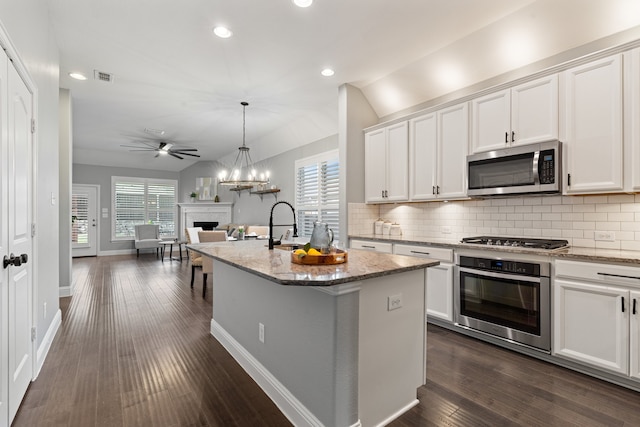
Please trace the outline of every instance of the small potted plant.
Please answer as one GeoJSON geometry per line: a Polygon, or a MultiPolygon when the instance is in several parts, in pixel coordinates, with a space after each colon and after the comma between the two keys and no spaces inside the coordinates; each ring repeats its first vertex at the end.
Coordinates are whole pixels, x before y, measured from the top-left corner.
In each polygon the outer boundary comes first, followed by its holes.
{"type": "Polygon", "coordinates": [[[198,194],[194,191],[192,191],[189,196],[191,200],[191,202],[195,202],[198,196],[198,194]]]}

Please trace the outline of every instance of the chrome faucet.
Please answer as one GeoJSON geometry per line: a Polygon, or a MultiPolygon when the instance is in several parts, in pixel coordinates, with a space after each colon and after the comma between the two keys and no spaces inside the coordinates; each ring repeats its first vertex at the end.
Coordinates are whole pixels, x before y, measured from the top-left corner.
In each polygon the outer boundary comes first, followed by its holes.
{"type": "MultiPolygon", "coordinates": [[[[268,247],[270,251],[274,248],[274,244],[281,244],[281,240],[274,241],[273,236],[273,226],[274,228],[273,219],[273,212],[275,207],[279,204],[284,204],[288,205],[291,209],[293,214],[293,236],[294,238],[298,237],[297,232],[297,226],[296,221],[295,210],[293,206],[289,203],[285,201],[281,201],[274,203],[271,209],[269,223],[269,242],[268,247]]],[[[285,226],[290,224],[276,224],[276,226],[285,226]]]]}

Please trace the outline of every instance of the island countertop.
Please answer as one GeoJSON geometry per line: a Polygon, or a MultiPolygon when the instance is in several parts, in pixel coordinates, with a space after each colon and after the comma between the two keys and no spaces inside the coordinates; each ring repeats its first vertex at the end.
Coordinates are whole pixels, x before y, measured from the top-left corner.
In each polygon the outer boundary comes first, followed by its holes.
{"type": "Polygon", "coordinates": [[[435,266],[439,264],[438,260],[388,254],[352,249],[348,250],[348,261],[344,263],[335,265],[303,265],[292,263],[290,251],[278,249],[268,250],[266,241],[262,240],[188,244],[187,248],[237,268],[264,278],[282,285],[307,286],[331,286],[435,266]]]}

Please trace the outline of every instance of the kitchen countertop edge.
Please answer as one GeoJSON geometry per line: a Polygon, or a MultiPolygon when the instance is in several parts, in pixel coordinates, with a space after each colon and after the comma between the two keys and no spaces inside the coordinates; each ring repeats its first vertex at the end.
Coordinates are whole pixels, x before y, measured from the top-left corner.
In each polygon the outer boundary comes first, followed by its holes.
{"type": "Polygon", "coordinates": [[[238,243],[232,242],[190,244],[186,248],[194,251],[244,271],[258,276],[281,285],[326,287],[391,275],[438,265],[439,260],[410,257],[401,255],[371,253],[371,251],[355,250],[349,250],[349,260],[343,264],[315,266],[290,263],[290,252],[277,249],[270,251],[262,245],[252,245],[245,249],[250,249],[257,255],[253,259],[262,260],[258,257],[262,254],[272,257],[275,253],[277,260],[277,267],[273,268],[265,262],[252,263],[252,259],[247,256],[248,251],[240,251],[231,249],[238,243]],[[343,269],[346,264],[354,265],[361,264],[353,274],[347,271],[339,277],[329,277],[339,269],[343,269]],[[285,277],[291,275],[299,275],[293,278],[285,277]],[[385,259],[391,264],[383,262],[385,259]]]}
{"type": "Polygon", "coordinates": [[[483,250],[507,253],[515,253],[547,256],[560,259],[568,259],[588,261],[595,261],[611,263],[632,264],[640,264],[640,251],[611,249],[579,247],[570,246],[569,248],[554,250],[521,249],[516,247],[507,247],[467,244],[454,239],[441,239],[437,238],[429,239],[419,239],[414,237],[394,236],[387,236],[371,234],[351,234],[348,238],[399,244],[408,244],[439,247],[457,250],[483,250]]]}

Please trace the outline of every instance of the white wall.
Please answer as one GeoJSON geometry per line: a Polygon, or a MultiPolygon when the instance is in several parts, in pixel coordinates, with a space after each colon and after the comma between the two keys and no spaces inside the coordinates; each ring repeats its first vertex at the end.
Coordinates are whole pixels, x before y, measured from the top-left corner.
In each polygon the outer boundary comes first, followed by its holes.
{"type": "Polygon", "coordinates": [[[36,148],[36,188],[35,217],[37,232],[34,249],[34,269],[36,309],[35,315],[37,332],[36,346],[40,347],[45,333],[51,325],[58,310],[59,264],[59,190],[58,139],[59,55],[55,37],[48,19],[48,8],[46,0],[2,0],[0,4],[0,20],[38,89],[36,148]],[[46,316],[42,308],[45,302],[48,306],[46,316]],[[55,205],[51,203],[52,196],[56,201],[55,205]]]}
{"type": "Polygon", "coordinates": [[[59,113],[60,117],[59,128],[59,162],[60,166],[59,175],[59,216],[59,270],[60,277],[59,282],[60,287],[71,289],[72,281],[72,261],[71,226],[71,194],[72,180],[71,176],[72,160],[72,118],[71,97],[69,89],[60,89],[59,94],[59,113]],[[69,239],[64,237],[69,235],[69,239]]]}

